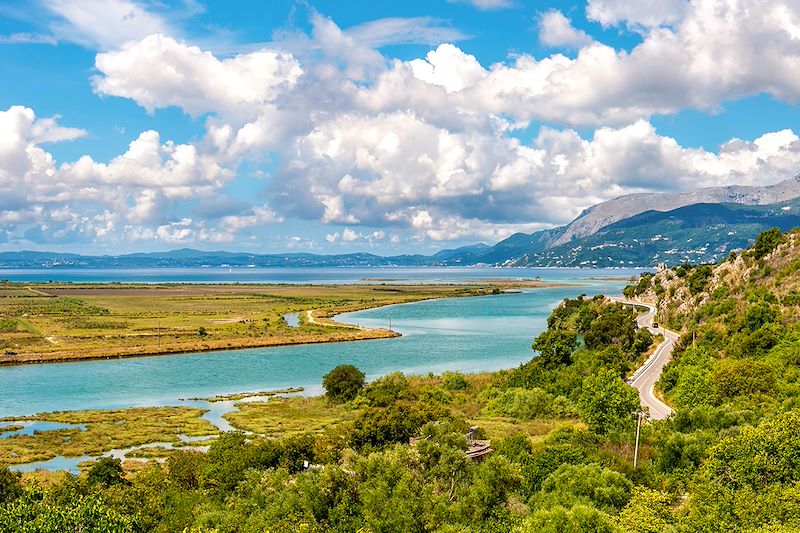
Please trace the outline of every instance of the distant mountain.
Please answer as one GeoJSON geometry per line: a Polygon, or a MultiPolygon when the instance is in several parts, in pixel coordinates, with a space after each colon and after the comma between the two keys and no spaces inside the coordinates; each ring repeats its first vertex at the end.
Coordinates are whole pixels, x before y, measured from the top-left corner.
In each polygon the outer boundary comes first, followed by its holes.
{"type": "Polygon", "coordinates": [[[0,253],[0,268],[57,268],[72,267],[95,268],[146,268],[169,267],[346,267],[387,266],[429,266],[443,264],[443,261],[429,256],[415,255],[404,255],[385,257],[367,253],[359,253],[335,255],[320,255],[307,253],[259,254],[217,251],[205,251],[189,249],[183,249],[166,252],[136,253],[114,256],[91,256],[29,251],[0,253]]]}
{"type": "Polygon", "coordinates": [[[445,261],[457,257],[463,257],[480,256],[491,250],[490,246],[483,243],[473,245],[465,246],[454,249],[446,249],[438,252],[432,256],[433,259],[445,261]]]}
{"type": "Polygon", "coordinates": [[[543,250],[527,252],[505,264],[512,266],[567,266],[600,267],[625,266],[654,266],[661,262],[672,266],[683,262],[702,263],[719,261],[731,252],[750,246],[759,233],[771,227],[778,227],[785,231],[800,225],[800,200],[796,199],[789,202],[760,206],[749,206],[734,204],[695,204],[664,212],[648,211],[620,221],[600,229],[597,233],[543,250]]]}
{"type": "Polygon", "coordinates": [[[673,265],[687,261],[694,263],[716,261],[733,251],[749,246],[760,231],[777,226],[784,231],[800,225],[800,176],[771,186],[738,186],[707,188],[689,192],[633,194],[598,204],[586,210],[570,224],[529,234],[517,233],[490,247],[483,243],[440,251],[433,255],[400,255],[387,257],[366,253],[323,255],[306,253],[264,254],[218,251],[204,251],[185,248],[166,252],[135,253],[115,256],[86,256],[75,254],[25,251],[0,253],[0,268],[107,267],[143,268],[152,267],[358,267],[381,266],[567,266],[571,267],[654,266],[660,262],[673,265]]]}
{"type": "Polygon", "coordinates": [[[517,233],[495,245],[483,255],[471,258],[475,263],[514,266],[650,266],[662,261],[671,264],[688,260],[696,262],[714,260],[730,250],[748,246],[759,232],[773,226],[799,225],[792,216],[796,201],[800,196],[800,176],[769,186],[733,186],[708,188],[678,193],[646,193],[626,195],[588,208],[570,224],[529,234],[517,233]]]}
{"type": "Polygon", "coordinates": [[[704,188],[693,191],[673,193],[644,193],[625,195],[609,201],[598,204],[586,210],[577,218],[565,227],[563,232],[553,241],[552,246],[564,244],[574,239],[591,235],[603,228],[622,220],[647,211],[669,211],[685,206],[704,203],[752,205],[761,205],[778,204],[800,197],[800,175],[769,186],[733,186],[704,188]]]}

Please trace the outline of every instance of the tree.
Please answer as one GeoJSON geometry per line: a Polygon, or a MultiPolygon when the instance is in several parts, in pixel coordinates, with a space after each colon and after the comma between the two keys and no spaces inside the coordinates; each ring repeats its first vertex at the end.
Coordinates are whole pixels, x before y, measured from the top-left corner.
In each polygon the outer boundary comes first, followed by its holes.
{"type": "Polygon", "coordinates": [[[709,265],[701,265],[691,270],[691,271],[687,278],[687,282],[690,294],[695,295],[705,291],[713,273],[713,268],[709,265]]]}
{"type": "Polygon", "coordinates": [[[668,530],[675,520],[671,506],[671,496],[666,493],[640,486],[635,488],[632,496],[628,504],[620,514],[618,524],[625,531],[647,533],[661,533],[668,530]]]}
{"type": "Polygon", "coordinates": [[[631,349],[636,333],[636,322],[632,312],[619,304],[604,306],[599,317],[593,320],[585,334],[584,339],[587,347],[591,349],[603,348],[614,343],[626,350],[631,349]]]}
{"type": "Polygon", "coordinates": [[[717,398],[721,402],[737,396],[761,393],[768,393],[773,390],[776,381],[774,372],[770,364],[764,361],[756,361],[748,359],[722,361],[713,375],[711,382],[713,383],[717,398]]]}
{"type": "Polygon", "coordinates": [[[444,372],[442,375],[442,386],[449,391],[456,391],[465,390],[469,387],[469,383],[464,376],[464,375],[458,372],[444,372]]]}
{"type": "Polygon", "coordinates": [[[638,394],[636,390],[626,385],[616,372],[612,370],[603,370],[596,375],[585,378],[579,400],[579,409],[582,417],[596,433],[603,434],[615,429],[620,429],[633,423],[633,415],[640,407],[638,394]]]}
{"type": "Polygon", "coordinates": [[[339,365],[323,376],[323,385],[327,397],[334,402],[345,402],[354,399],[358,393],[365,385],[365,375],[356,367],[352,365],[339,365]]]}
{"type": "Polygon", "coordinates": [[[577,336],[574,332],[555,330],[547,330],[537,336],[532,345],[532,349],[539,352],[543,365],[548,368],[552,368],[570,364],[572,354],[578,345],[577,336]]]}
{"type": "Polygon", "coordinates": [[[88,484],[98,484],[107,487],[117,484],[125,483],[124,472],[120,460],[112,457],[103,457],[95,463],[89,471],[87,477],[88,484]]]}
{"type": "Polygon", "coordinates": [[[764,257],[774,250],[778,245],[786,241],[786,238],[779,228],[773,227],[763,232],[757,236],[753,249],[753,254],[756,259],[760,259],[764,257]]]}
{"type": "Polygon", "coordinates": [[[170,455],[167,460],[168,478],[170,482],[185,490],[194,490],[200,487],[200,474],[205,462],[205,453],[179,451],[170,455]]]}
{"type": "Polygon", "coordinates": [[[613,533],[618,531],[610,516],[592,507],[582,505],[578,505],[570,509],[559,506],[548,509],[540,509],[535,511],[519,527],[514,529],[514,533],[581,533],[585,532],[604,533],[613,533]]]}
{"type": "Polygon", "coordinates": [[[559,505],[569,508],[578,505],[589,505],[605,512],[614,513],[619,512],[629,501],[634,484],[622,474],[596,464],[589,464],[573,465],[567,464],[561,466],[547,477],[543,483],[540,492],[534,499],[540,508],[549,508],[559,505]]]}

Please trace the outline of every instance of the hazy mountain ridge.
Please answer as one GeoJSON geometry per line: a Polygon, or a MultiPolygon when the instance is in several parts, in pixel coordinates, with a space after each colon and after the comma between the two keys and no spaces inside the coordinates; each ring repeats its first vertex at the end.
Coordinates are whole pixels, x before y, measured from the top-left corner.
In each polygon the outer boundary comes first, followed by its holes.
{"type": "Polygon", "coordinates": [[[673,265],[688,261],[693,263],[718,261],[729,253],[750,246],[760,231],[776,226],[785,231],[800,225],[800,176],[769,186],[733,186],[709,188],[679,193],[645,193],[628,195],[596,205],[586,210],[570,224],[529,234],[517,233],[491,246],[482,243],[451,249],[444,249],[432,255],[410,254],[382,256],[364,252],[328,255],[300,252],[273,254],[198,250],[186,248],[165,252],[144,252],[119,255],[88,256],[71,253],[57,253],[34,251],[0,252],[0,268],[41,268],[64,267],[104,268],[205,267],[299,267],[462,266],[485,265],[494,266],[607,267],[654,266],[660,262],[673,265]]]}

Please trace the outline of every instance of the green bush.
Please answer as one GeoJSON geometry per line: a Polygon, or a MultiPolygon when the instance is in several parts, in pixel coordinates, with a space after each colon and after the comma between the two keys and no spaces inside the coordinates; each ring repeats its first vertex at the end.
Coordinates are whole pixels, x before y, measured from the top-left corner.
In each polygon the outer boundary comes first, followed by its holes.
{"type": "Polygon", "coordinates": [[[556,397],[538,388],[531,389],[517,388],[511,388],[501,392],[488,401],[485,413],[497,416],[507,416],[523,420],[528,420],[540,418],[575,416],[575,409],[565,397],[556,397]]]}
{"type": "Polygon", "coordinates": [[[442,386],[449,391],[461,391],[469,388],[469,384],[464,375],[458,372],[444,372],[442,375],[442,386]]]}
{"type": "Polygon", "coordinates": [[[344,365],[339,365],[323,376],[323,386],[325,390],[326,397],[335,402],[343,402],[352,400],[364,386],[365,382],[365,375],[356,366],[346,364],[344,365]]]}
{"type": "Polygon", "coordinates": [[[400,399],[410,399],[414,397],[407,379],[401,372],[394,372],[377,379],[370,383],[363,391],[363,396],[368,400],[370,405],[376,407],[384,407],[389,405],[400,399]]]}

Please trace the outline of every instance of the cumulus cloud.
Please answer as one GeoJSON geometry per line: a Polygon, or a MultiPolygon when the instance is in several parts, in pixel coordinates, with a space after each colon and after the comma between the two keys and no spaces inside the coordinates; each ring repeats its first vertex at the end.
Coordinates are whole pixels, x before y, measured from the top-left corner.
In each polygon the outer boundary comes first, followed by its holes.
{"type": "Polygon", "coordinates": [[[793,133],[785,131],[766,135],[751,142],[737,141],[723,147],[719,154],[680,146],[675,139],[659,135],[651,124],[643,120],[622,128],[599,127],[588,140],[572,130],[544,128],[529,146],[498,132],[469,130],[458,134],[432,125],[412,113],[400,112],[381,116],[346,115],[321,125],[295,143],[293,159],[287,160],[271,190],[279,210],[287,216],[381,227],[403,227],[439,241],[471,235],[489,238],[514,230],[531,230],[568,222],[588,206],[626,193],[659,190],[677,190],[732,183],[754,184],[776,182],[790,174],[800,162],[799,144],[793,133]]]}
{"type": "Polygon", "coordinates": [[[485,76],[486,72],[474,56],[466,54],[452,44],[442,44],[434,50],[428,52],[425,59],[415,59],[409,62],[415,78],[433,85],[441,86],[449,93],[457,92],[468,86],[472,86],[485,76]]]}
{"type": "MultiPolygon", "coordinates": [[[[55,118],[37,118],[32,108],[15,106],[0,113],[0,224],[16,224],[16,236],[37,242],[82,241],[90,242],[96,239],[118,239],[123,236],[116,231],[125,228],[126,235],[138,238],[148,234],[152,238],[214,238],[215,234],[182,223],[176,227],[171,212],[176,203],[218,194],[225,182],[232,178],[233,172],[223,167],[212,157],[199,151],[195,145],[163,142],[156,131],[145,131],[131,142],[126,152],[105,163],[96,162],[89,155],[58,165],[52,155],[41,147],[42,143],[65,141],[85,135],[83,130],[61,126],[55,118]]],[[[250,216],[267,223],[269,214],[255,208],[250,216]]]]}
{"type": "MultiPolygon", "coordinates": [[[[713,111],[726,101],[764,92],[786,102],[800,102],[800,81],[791,74],[800,68],[800,7],[757,0],[699,0],[691,5],[673,27],[653,27],[644,32],[641,43],[628,52],[597,42],[587,43],[573,59],[557,53],[540,59],[524,53],[509,60],[483,68],[487,74],[462,80],[458,91],[446,90],[447,94],[439,94],[433,89],[447,85],[418,63],[394,62],[390,70],[381,74],[375,84],[359,94],[367,106],[382,111],[407,108],[434,116],[445,108],[451,116],[469,119],[476,116],[501,115],[520,121],[538,120],[575,126],[622,125],[658,114],[670,114],[688,108],[713,111]],[[419,81],[434,87],[419,88],[419,81]]],[[[452,45],[441,45],[436,51],[447,52],[449,71],[470,68],[471,56],[444,48],[452,45]]],[[[550,11],[553,21],[560,15],[550,11]]]]}
{"type": "Polygon", "coordinates": [[[208,112],[238,112],[257,109],[261,106],[274,101],[279,94],[296,83],[303,71],[290,53],[263,50],[220,60],[211,53],[164,35],[156,34],[124,45],[118,50],[98,54],[95,63],[101,74],[92,79],[97,94],[130,98],[151,113],[156,109],[176,105],[190,114],[197,115],[208,112]]]}
{"type": "Polygon", "coordinates": [[[547,11],[540,16],[538,25],[539,29],[539,38],[541,43],[547,46],[554,47],[558,47],[579,48],[589,44],[594,40],[585,32],[577,29],[573,27],[569,19],[560,11],[553,9],[547,11]]]}

